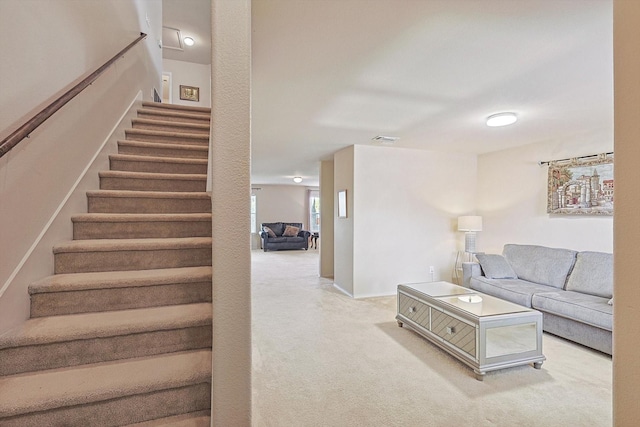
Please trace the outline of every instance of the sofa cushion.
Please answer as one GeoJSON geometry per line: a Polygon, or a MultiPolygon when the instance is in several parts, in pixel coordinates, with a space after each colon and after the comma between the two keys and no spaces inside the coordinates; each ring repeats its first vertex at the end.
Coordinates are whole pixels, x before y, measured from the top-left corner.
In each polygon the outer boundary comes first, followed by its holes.
{"type": "Polygon", "coordinates": [[[607,298],[612,298],[613,286],[613,256],[611,253],[593,252],[581,252],[578,253],[575,265],[566,285],[566,290],[579,292],[607,298]]]}
{"type": "Polygon", "coordinates": [[[494,254],[476,254],[476,257],[486,277],[490,279],[516,279],[518,278],[506,259],[502,255],[494,254]]]}
{"type": "Polygon", "coordinates": [[[565,249],[551,248],[533,245],[522,245],[508,244],[504,246],[503,253],[519,279],[525,280],[531,282],[562,289],[565,285],[566,280],[574,265],[577,252],[572,250],[565,249]]]}
{"type": "Polygon", "coordinates": [[[291,243],[297,243],[304,242],[304,237],[292,236],[284,237],[286,236],[284,236],[282,237],[286,239],[286,242],[291,243]]]}
{"type": "Polygon", "coordinates": [[[300,244],[304,242],[306,238],[295,236],[296,237],[278,236],[280,237],[271,238],[270,237],[268,241],[269,245],[276,244],[293,243],[300,244]]]}
{"type": "Polygon", "coordinates": [[[268,241],[270,244],[275,243],[286,243],[288,238],[284,236],[278,236],[274,238],[270,238],[268,241]]]}
{"type": "Polygon", "coordinates": [[[474,290],[522,305],[531,308],[533,294],[537,292],[548,292],[550,288],[546,285],[542,285],[518,279],[489,279],[483,276],[471,277],[470,286],[474,290]]]}
{"type": "Polygon", "coordinates": [[[263,223],[262,226],[265,227],[265,226],[271,228],[274,233],[277,237],[282,236],[282,234],[284,230],[284,224],[281,222],[277,222],[275,223],[263,223]]]}
{"type": "Polygon", "coordinates": [[[532,307],[538,310],[574,320],[610,331],[612,330],[613,316],[613,307],[607,304],[608,299],[579,292],[567,291],[556,291],[537,293],[533,298],[532,307]]]}
{"type": "Polygon", "coordinates": [[[276,236],[276,235],[273,230],[269,227],[268,226],[264,226],[263,229],[268,235],[271,238],[275,238],[276,236]]]}
{"type": "Polygon", "coordinates": [[[286,225],[284,231],[282,235],[286,237],[293,237],[297,236],[300,230],[300,228],[294,226],[288,225],[286,225]]]}

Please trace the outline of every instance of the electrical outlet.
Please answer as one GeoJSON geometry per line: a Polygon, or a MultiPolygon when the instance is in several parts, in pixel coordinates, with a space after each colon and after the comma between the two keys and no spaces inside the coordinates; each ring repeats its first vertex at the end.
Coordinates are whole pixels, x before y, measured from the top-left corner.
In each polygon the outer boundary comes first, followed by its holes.
{"type": "Polygon", "coordinates": [[[430,274],[434,274],[435,273],[435,269],[434,266],[430,266],[429,268],[429,272],[430,274]]]}

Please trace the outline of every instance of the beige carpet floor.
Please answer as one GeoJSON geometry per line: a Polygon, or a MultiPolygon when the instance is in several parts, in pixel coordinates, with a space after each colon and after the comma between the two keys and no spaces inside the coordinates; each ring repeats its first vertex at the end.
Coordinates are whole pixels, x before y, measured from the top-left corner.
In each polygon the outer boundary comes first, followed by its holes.
{"type": "Polygon", "coordinates": [[[612,426],[612,363],[610,357],[545,333],[542,350],[547,358],[540,371],[528,365],[488,373],[483,382],[477,381],[472,371],[407,328],[399,328],[395,320],[396,296],[355,300],[334,289],[332,281],[318,277],[318,250],[272,252],[252,251],[253,394],[253,427],[350,426],[612,426]]]}

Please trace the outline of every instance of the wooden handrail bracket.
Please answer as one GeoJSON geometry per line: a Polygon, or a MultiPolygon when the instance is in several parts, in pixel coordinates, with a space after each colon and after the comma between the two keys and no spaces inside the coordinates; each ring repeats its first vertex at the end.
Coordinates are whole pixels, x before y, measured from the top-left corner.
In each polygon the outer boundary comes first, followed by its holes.
{"type": "Polygon", "coordinates": [[[56,112],[92,83],[109,67],[140,41],[148,36],[144,33],[140,33],[140,36],[115,55],[99,68],[36,114],[11,134],[0,142],[0,157],[2,157],[36,129],[56,112]]]}

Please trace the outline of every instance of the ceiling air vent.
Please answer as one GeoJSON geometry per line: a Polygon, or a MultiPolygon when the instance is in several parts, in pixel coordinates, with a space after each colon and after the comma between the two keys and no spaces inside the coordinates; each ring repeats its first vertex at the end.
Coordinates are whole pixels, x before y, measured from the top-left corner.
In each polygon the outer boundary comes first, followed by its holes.
{"type": "Polygon", "coordinates": [[[183,51],[182,38],[180,29],[164,26],[162,28],[162,42],[163,48],[183,51]]]}
{"type": "Polygon", "coordinates": [[[399,138],[400,137],[395,137],[379,135],[373,138],[372,137],[372,141],[380,143],[391,144],[396,142],[399,138]]]}

